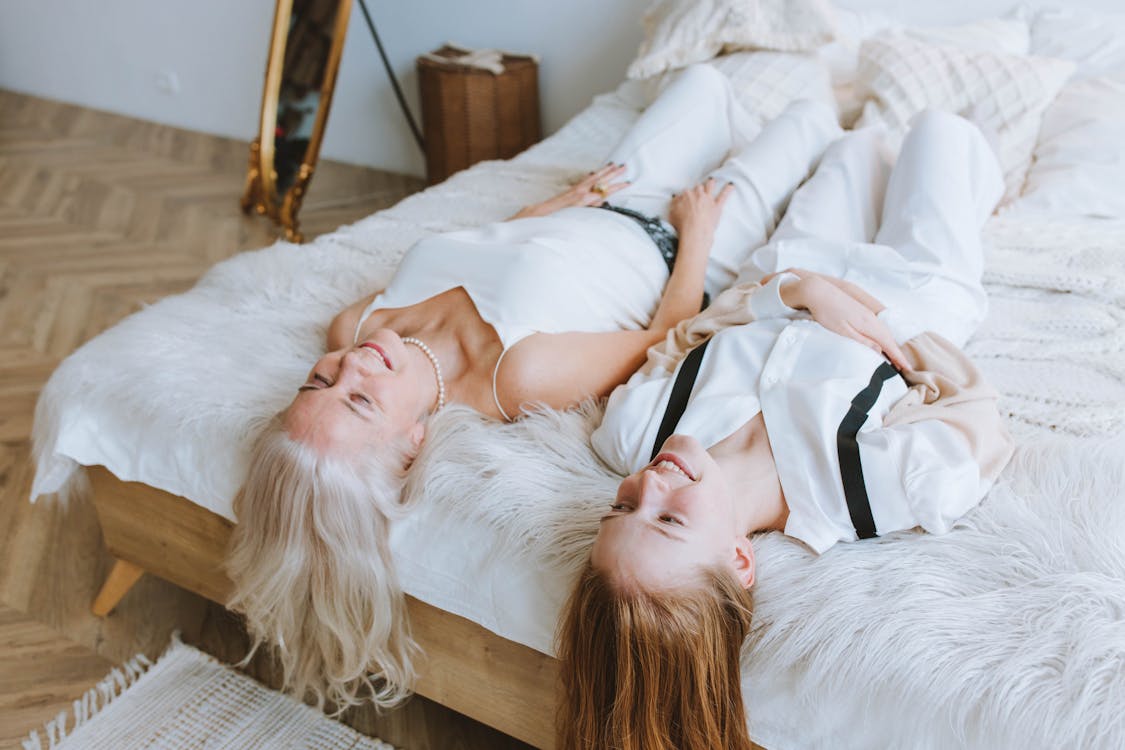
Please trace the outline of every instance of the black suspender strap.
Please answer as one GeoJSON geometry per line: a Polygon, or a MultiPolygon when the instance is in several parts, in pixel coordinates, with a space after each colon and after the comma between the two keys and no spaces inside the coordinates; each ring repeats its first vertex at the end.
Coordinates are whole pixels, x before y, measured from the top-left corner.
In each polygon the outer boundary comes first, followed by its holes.
{"type": "Polygon", "coordinates": [[[859,539],[877,537],[875,525],[863,475],[858,443],[856,439],[858,432],[867,419],[870,410],[879,397],[883,384],[898,373],[890,363],[884,363],[875,370],[868,385],[853,398],[848,412],[839,426],[837,434],[837,445],[842,483],[850,517],[859,539]]]}
{"type": "Polygon", "coordinates": [[[705,351],[710,341],[710,338],[689,353],[682,362],[674,383],[667,407],[651,452],[650,461],[655,458],[664,442],[673,434],[688,404],[689,398],[698,374],[705,351]]]}

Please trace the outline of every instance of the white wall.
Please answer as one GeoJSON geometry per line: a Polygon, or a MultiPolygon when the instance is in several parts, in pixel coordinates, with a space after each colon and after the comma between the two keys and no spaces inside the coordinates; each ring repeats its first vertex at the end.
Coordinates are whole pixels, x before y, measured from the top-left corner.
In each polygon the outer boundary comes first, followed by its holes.
{"type": "MultiPolygon", "coordinates": [[[[181,3],[121,0],[0,0],[0,87],[249,141],[256,132],[264,70],[274,7],[274,0],[193,0],[181,3]],[[175,93],[160,89],[161,73],[174,73],[179,85],[175,93]]],[[[368,6],[416,117],[420,118],[414,57],[450,41],[473,47],[496,47],[540,55],[541,106],[545,134],[553,132],[588,103],[591,97],[616,85],[641,41],[640,15],[648,0],[368,0],[368,6]]],[[[409,133],[356,2],[353,11],[322,156],[402,172],[423,174],[423,159],[409,133]]]]}
{"type": "MultiPolygon", "coordinates": [[[[0,87],[247,140],[256,133],[265,64],[274,0],[192,0],[178,3],[143,0],[0,0],[0,87]],[[177,75],[179,91],[163,92],[158,84],[162,71],[177,75]]],[[[497,47],[540,55],[541,104],[545,134],[553,132],[597,94],[610,89],[621,79],[641,40],[640,16],[650,0],[367,0],[416,117],[419,113],[414,57],[451,40],[470,47],[497,47]]],[[[423,159],[409,134],[356,3],[353,12],[322,156],[422,175],[423,159]]],[[[913,24],[952,23],[1008,11],[1015,0],[836,0],[840,5],[856,9],[879,8],[913,24]]],[[[1071,3],[1101,10],[1122,10],[1125,0],[1034,0],[1034,5],[1071,3]]]]}
{"type": "Polygon", "coordinates": [[[1019,5],[1026,5],[1030,7],[1078,7],[1103,12],[1125,12],[1125,0],[829,0],[837,5],[859,11],[871,9],[880,11],[906,23],[922,25],[940,25],[961,23],[975,19],[1005,15],[1019,5]]]}

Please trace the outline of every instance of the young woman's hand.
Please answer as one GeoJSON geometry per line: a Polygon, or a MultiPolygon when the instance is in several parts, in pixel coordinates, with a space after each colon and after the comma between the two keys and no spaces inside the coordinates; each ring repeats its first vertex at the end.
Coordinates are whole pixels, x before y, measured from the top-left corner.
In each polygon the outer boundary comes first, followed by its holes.
{"type": "Polygon", "coordinates": [[[716,228],[725,203],[734,188],[733,184],[728,183],[716,193],[716,180],[709,178],[704,182],[674,196],[669,209],[669,223],[675,228],[680,239],[681,253],[685,245],[696,247],[702,246],[709,252],[716,228]]]}
{"type": "Polygon", "coordinates": [[[628,186],[630,182],[619,180],[626,172],[626,166],[611,163],[600,169],[590,173],[584,178],[561,193],[542,202],[525,207],[510,218],[512,219],[545,216],[563,208],[600,206],[611,195],[628,186]]]}
{"type": "MultiPolygon", "coordinates": [[[[789,306],[808,310],[815,320],[827,329],[865,345],[886,357],[899,371],[912,369],[889,328],[876,315],[884,308],[879,302],[854,284],[823,275],[797,269],[788,269],[799,276],[799,281],[782,290],[782,298],[789,306]]],[[[763,284],[772,278],[772,274],[763,279],[763,284]]]]}

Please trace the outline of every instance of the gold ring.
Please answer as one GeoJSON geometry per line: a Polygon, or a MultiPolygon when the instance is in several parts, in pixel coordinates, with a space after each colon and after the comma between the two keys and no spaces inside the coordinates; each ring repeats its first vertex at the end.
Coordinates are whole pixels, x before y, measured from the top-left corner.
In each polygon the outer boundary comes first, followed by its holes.
{"type": "Polygon", "coordinates": [[[600,182],[597,182],[592,186],[591,191],[596,193],[602,196],[602,197],[606,197],[608,193],[607,186],[600,182]]]}

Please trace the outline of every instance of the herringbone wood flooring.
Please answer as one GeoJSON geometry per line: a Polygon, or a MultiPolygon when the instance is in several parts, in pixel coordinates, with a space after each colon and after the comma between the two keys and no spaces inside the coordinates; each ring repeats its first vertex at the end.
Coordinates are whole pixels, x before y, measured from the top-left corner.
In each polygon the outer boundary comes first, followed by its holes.
{"type": "MultiPolygon", "coordinates": [[[[37,724],[68,707],[80,675],[91,686],[107,661],[118,663],[140,651],[156,657],[177,628],[187,641],[229,662],[245,655],[245,634],[236,618],[222,608],[154,577],[144,576],[109,618],[98,620],[88,608],[110,565],[92,507],[79,503],[65,509],[52,502],[27,503],[31,477],[29,443],[34,405],[40,388],[59,361],[85,341],[147,303],[189,288],[205,269],[233,253],[270,244],[279,232],[263,218],[242,216],[238,208],[249,145],[0,90],[0,566],[0,633],[0,661],[27,665],[23,676],[42,686],[64,674],[63,687],[25,691],[7,679],[0,691],[0,727],[27,720],[35,710],[9,713],[7,706],[20,705],[41,709],[37,724]],[[12,635],[36,624],[58,633],[49,659],[28,658],[30,646],[12,635]]],[[[300,218],[307,239],[388,206],[422,186],[422,180],[323,161],[315,175],[300,218]]],[[[396,711],[377,717],[372,710],[352,710],[345,719],[356,728],[412,750],[460,748],[522,748],[526,746],[426,700],[417,697],[396,711]]],[[[249,671],[268,684],[277,684],[271,664],[257,658],[249,671]]]]}

